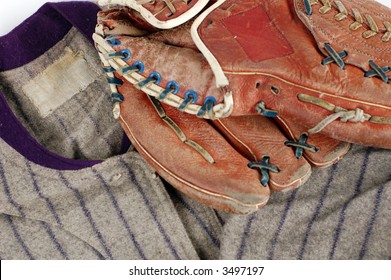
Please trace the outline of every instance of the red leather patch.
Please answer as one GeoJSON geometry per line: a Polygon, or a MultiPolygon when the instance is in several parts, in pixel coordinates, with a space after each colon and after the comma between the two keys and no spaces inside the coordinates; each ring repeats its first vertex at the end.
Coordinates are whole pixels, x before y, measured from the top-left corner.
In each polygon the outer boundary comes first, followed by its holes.
{"type": "Polygon", "coordinates": [[[232,16],[223,20],[224,25],[231,33],[251,60],[255,62],[259,62],[265,60],[285,56],[291,54],[293,51],[288,42],[274,25],[262,7],[259,6],[250,10],[232,16]]]}

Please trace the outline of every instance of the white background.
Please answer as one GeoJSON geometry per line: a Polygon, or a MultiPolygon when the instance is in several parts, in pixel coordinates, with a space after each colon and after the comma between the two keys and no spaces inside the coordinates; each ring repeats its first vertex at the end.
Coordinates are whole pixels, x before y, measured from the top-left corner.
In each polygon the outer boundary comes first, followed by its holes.
{"type": "Polygon", "coordinates": [[[174,261],[164,261],[161,260],[157,261],[4,261],[4,266],[1,270],[2,280],[36,279],[45,280],[73,280],[82,279],[105,280],[113,279],[118,280],[225,280],[276,280],[285,279],[316,280],[333,279],[337,280],[344,279],[364,280],[373,279],[389,279],[390,275],[390,261],[384,261],[266,261],[174,261]],[[150,268],[161,269],[168,269],[171,267],[179,270],[185,266],[191,271],[194,269],[214,269],[214,276],[129,276],[129,269],[136,267],[140,269],[150,268]],[[264,270],[260,276],[238,275],[239,276],[227,275],[223,276],[222,272],[224,267],[264,267],[264,270]]]}
{"type": "MultiPolygon", "coordinates": [[[[71,1],[69,0],[0,0],[0,36],[4,35],[10,31],[15,27],[20,24],[23,20],[27,18],[46,2],[60,2],[71,1]]],[[[391,0],[376,0],[378,1],[391,8],[391,0]]],[[[72,0],[75,1],[83,1],[81,0],[72,0]]]]}

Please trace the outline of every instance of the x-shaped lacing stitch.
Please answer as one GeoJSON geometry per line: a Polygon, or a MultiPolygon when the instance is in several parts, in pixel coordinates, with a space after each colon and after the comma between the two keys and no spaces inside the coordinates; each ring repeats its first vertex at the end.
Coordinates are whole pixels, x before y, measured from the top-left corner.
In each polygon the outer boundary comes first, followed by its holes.
{"type": "Polygon", "coordinates": [[[262,162],[252,162],[248,163],[248,167],[252,169],[256,169],[256,168],[260,170],[262,176],[261,181],[261,183],[265,188],[270,180],[270,177],[269,172],[278,173],[280,172],[280,169],[276,166],[269,163],[270,162],[270,158],[269,156],[265,156],[264,158],[263,156],[262,162]]]}
{"type": "Polygon", "coordinates": [[[346,109],[340,107],[336,107],[335,112],[337,112],[327,117],[316,126],[308,131],[310,134],[314,134],[318,133],[324,129],[327,126],[338,119],[339,119],[343,122],[353,122],[355,123],[367,121],[372,117],[370,115],[365,113],[362,109],[357,108],[357,109],[351,111],[347,111],[346,109]]]}
{"type": "Polygon", "coordinates": [[[300,141],[287,141],[284,143],[286,146],[295,148],[295,155],[297,159],[300,159],[303,155],[304,150],[310,151],[313,152],[318,152],[319,150],[318,148],[314,146],[307,143],[308,138],[308,134],[304,133],[305,134],[302,134],[299,140],[300,141]]]}
{"type": "Polygon", "coordinates": [[[278,112],[277,111],[273,111],[266,108],[266,104],[262,101],[256,105],[256,109],[259,114],[266,117],[273,118],[277,117],[278,116],[278,112]]]}
{"type": "Polygon", "coordinates": [[[365,73],[365,77],[372,77],[379,76],[385,83],[389,83],[389,78],[386,73],[391,71],[391,68],[387,66],[385,67],[381,67],[374,62],[375,61],[370,60],[369,63],[371,67],[374,70],[370,70],[365,73]]]}
{"type": "MultiPolygon", "coordinates": [[[[364,19],[360,12],[356,8],[352,8],[352,12],[350,15],[344,4],[340,1],[334,0],[334,6],[339,12],[335,17],[336,21],[341,21],[351,16],[355,20],[350,26],[350,30],[354,31],[360,28],[365,24],[364,19]]],[[[381,30],[377,23],[371,15],[366,14],[363,16],[367,19],[366,25],[370,28],[363,33],[363,38],[368,39],[380,33],[381,30]]],[[[319,4],[319,0],[303,0],[306,13],[309,15],[313,14],[312,6],[318,4],[319,4]]],[[[387,42],[391,39],[391,23],[385,20],[383,23],[386,31],[382,37],[382,41],[387,42]]],[[[333,6],[329,0],[320,0],[322,6],[319,10],[320,14],[325,14],[331,10],[333,6]]]]}
{"type": "Polygon", "coordinates": [[[323,66],[324,65],[334,62],[338,64],[337,65],[342,69],[345,69],[345,62],[341,59],[345,57],[348,55],[346,51],[343,51],[338,53],[332,48],[330,44],[326,43],[325,45],[325,49],[330,55],[330,57],[325,58],[322,62],[323,66]]]}

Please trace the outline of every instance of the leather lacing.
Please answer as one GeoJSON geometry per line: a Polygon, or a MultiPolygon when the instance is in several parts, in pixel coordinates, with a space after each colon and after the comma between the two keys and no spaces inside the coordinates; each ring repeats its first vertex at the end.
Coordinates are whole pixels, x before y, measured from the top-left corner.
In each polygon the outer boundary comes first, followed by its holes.
{"type": "Polygon", "coordinates": [[[329,0],[304,0],[304,4],[308,15],[312,15],[313,11],[311,6],[319,4],[323,6],[319,10],[320,14],[325,14],[329,12],[335,8],[339,13],[335,17],[336,21],[341,21],[348,18],[352,18],[354,21],[350,26],[350,30],[354,31],[357,30],[365,25],[370,28],[363,33],[364,39],[368,39],[380,33],[384,32],[382,37],[382,41],[386,42],[390,41],[391,37],[391,23],[387,21],[383,22],[384,27],[379,27],[371,15],[367,14],[362,15],[356,8],[352,8],[351,14],[341,1],[333,1],[333,3],[329,0]],[[365,17],[366,23],[364,20],[365,17]]]}
{"type": "Polygon", "coordinates": [[[248,163],[248,167],[252,169],[259,169],[260,172],[262,176],[261,180],[261,184],[265,187],[267,187],[270,180],[270,176],[269,172],[278,173],[280,172],[280,170],[277,166],[270,164],[270,157],[266,156],[264,157],[263,157],[261,162],[252,162],[248,163]]]}
{"type": "MultiPolygon", "coordinates": [[[[322,5],[319,9],[319,14],[325,14],[333,10],[337,10],[338,12],[335,16],[336,21],[341,21],[347,19],[353,19],[354,21],[350,26],[350,30],[355,31],[365,27],[366,31],[362,35],[363,39],[368,39],[380,34],[385,33],[381,36],[381,40],[386,43],[391,41],[391,23],[387,21],[382,22],[384,26],[379,26],[371,15],[367,14],[362,15],[356,8],[351,8],[351,14],[342,2],[343,1],[321,0],[304,0],[305,11],[310,17],[313,13],[313,5],[322,5]]],[[[343,122],[353,122],[355,123],[369,121],[377,123],[388,123],[390,118],[384,118],[374,117],[367,114],[362,110],[358,108],[355,110],[349,110],[335,106],[332,110],[333,114],[327,117],[323,120],[315,127],[308,131],[311,134],[318,133],[331,123],[339,119],[343,122]]],[[[323,66],[330,63],[336,63],[341,69],[345,69],[345,65],[344,58],[348,57],[348,52],[344,50],[338,52],[328,43],[324,43],[324,51],[330,55],[322,61],[323,66]]],[[[391,67],[378,65],[375,61],[370,60],[368,64],[370,69],[365,72],[364,77],[368,78],[377,77],[379,78],[389,85],[390,82],[390,77],[386,74],[391,71],[391,67]]],[[[303,99],[299,98],[299,100],[312,103],[319,106],[324,101],[312,100],[307,100],[308,98],[304,95],[300,95],[303,99]]]]}
{"type": "MultiPolygon", "coordinates": [[[[125,97],[119,91],[117,87],[123,85],[124,82],[120,79],[114,76],[114,72],[122,76],[128,73],[136,72],[140,74],[144,72],[145,66],[143,62],[137,61],[132,64],[117,70],[108,63],[108,60],[119,59],[126,61],[130,59],[132,55],[131,51],[127,49],[119,51],[114,51],[106,53],[105,55],[99,52],[101,58],[104,65],[103,68],[104,72],[108,75],[107,80],[112,91],[111,95],[112,99],[112,104],[114,105],[113,112],[116,119],[121,118],[121,109],[120,104],[125,101],[125,97]]],[[[213,164],[215,161],[211,154],[203,147],[194,141],[188,138],[181,128],[168,116],[160,102],[160,100],[164,100],[169,94],[176,94],[179,90],[179,85],[174,81],[172,81],[167,84],[165,91],[164,89],[157,98],[147,95],[159,116],[176,134],[180,141],[189,146],[200,154],[208,163],[213,164]]],[[[161,75],[157,72],[152,72],[148,77],[141,80],[134,85],[138,89],[146,87],[151,83],[158,84],[161,82],[161,75]]],[[[200,109],[199,115],[209,113],[216,102],[213,97],[210,97],[205,100],[204,104],[200,109]]],[[[108,44],[112,46],[120,46],[121,42],[114,36],[110,36],[105,39],[108,44]]],[[[188,102],[188,98],[190,102],[195,102],[198,93],[190,91],[186,94],[184,102],[188,102]]],[[[184,108],[188,105],[187,103],[184,108]]]]}
{"type": "MultiPolygon", "coordinates": [[[[131,65],[127,65],[117,69],[109,65],[103,68],[106,73],[117,73],[122,76],[133,73],[143,74],[145,67],[144,62],[136,61],[131,65]]],[[[207,115],[210,119],[214,119],[213,107],[216,106],[217,102],[216,98],[212,96],[207,96],[202,104],[198,109],[196,115],[201,118],[205,117],[207,115]]],[[[159,85],[163,79],[159,73],[155,71],[150,73],[148,77],[144,77],[133,85],[138,89],[142,90],[152,84],[159,85]]],[[[156,97],[159,101],[163,101],[172,95],[176,95],[180,90],[179,84],[175,81],[169,81],[156,97]]],[[[105,54],[101,54],[103,59],[107,61],[115,59],[119,59],[123,61],[128,61],[132,56],[132,52],[128,49],[124,49],[119,51],[114,50],[105,54]]],[[[193,90],[187,90],[181,103],[176,106],[179,110],[184,111],[192,104],[195,104],[198,99],[198,93],[193,90]]],[[[114,113],[115,117],[118,118],[120,114],[119,104],[125,99],[117,92],[113,92],[112,97],[113,103],[115,108],[114,113]]],[[[104,38],[105,42],[112,47],[121,45],[121,43],[114,35],[104,38]]],[[[116,85],[121,85],[121,79],[110,77],[108,80],[109,84],[116,85]]]]}
{"type": "MultiPolygon", "coordinates": [[[[320,150],[316,147],[307,143],[308,139],[308,135],[307,133],[303,133],[298,141],[287,141],[283,144],[286,146],[291,147],[295,150],[295,156],[298,160],[299,159],[303,156],[303,152],[306,151],[314,152],[315,153],[319,151],[320,150]]],[[[266,106],[266,104],[262,101],[261,101],[256,105],[256,109],[259,114],[265,117],[272,118],[277,118],[279,115],[277,111],[269,110],[266,106]]]]}
{"type": "MultiPolygon", "coordinates": [[[[163,1],[166,5],[170,11],[172,13],[168,15],[171,16],[175,14],[176,13],[176,9],[174,5],[174,0],[163,0],[163,1]]],[[[147,4],[152,4],[152,5],[156,3],[156,0],[135,0],[138,4],[142,5],[147,4]]],[[[187,5],[189,5],[190,4],[192,0],[181,0],[187,5]]]]}
{"type": "MultiPolygon", "coordinates": [[[[306,12],[309,16],[313,14],[313,5],[321,5],[319,12],[321,14],[325,14],[333,10],[337,10],[338,12],[335,16],[336,21],[341,21],[349,18],[355,20],[350,26],[350,30],[355,31],[365,26],[367,30],[362,34],[363,38],[368,39],[373,37],[378,34],[385,33],[381,36],[382,42],[390,42],[391,38],[391,23],[387,21],[383,22],[384,27],[379,27],[371,15],[367,14],[362,15],[356,8],[352,8],[351,14],[341,1],[319,0],[303,0],[306,12]]],[[[386,83],[390,83],[390,78],[386,73],[390,72],[391,68],[388,66],[380,66],[374,61],[370,59],[369,64],[370,69],[366,71],[364,76],[368,78],[375,77],[379,77],[386,83]]],[[[325,42],[325,50],[330,56],[323,60],[321,64],[337,63],[341,69],[345,69],[345,64],[343,60],[348,54],[345,50],[338,52],[329,44],[325,42]]]]}

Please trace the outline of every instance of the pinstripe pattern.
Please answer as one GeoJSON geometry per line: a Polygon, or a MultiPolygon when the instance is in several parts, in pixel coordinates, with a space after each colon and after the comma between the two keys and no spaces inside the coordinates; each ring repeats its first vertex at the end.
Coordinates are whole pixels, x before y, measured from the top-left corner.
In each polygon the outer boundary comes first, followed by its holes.
{"type": "Polygon", "coordinates": [[[63,226],[61,220],[56,211],[54,208],[53,204],[48,197],[44,196],[42,193],[40,186],[39,186],[35,177],[35,175],[31,168],[31,165],[29,161],[26,161],[26,165],[28,170],[28,172],[32,180],[32,184],[34,188],[34,190],[38,195],[41,199],[45,200],[46,203],[55,220],[57,225],[61,227],[63,226]]]}
{"type": "Polygon", "coordinates": [[[215,211],[216,215],[216,216],[218,219],[222,227],[223,225],[224,227],[225,221],[221,215],[222,214],[217,211],[215,211]]]}
{"type": "MultiPolygon", "coordinates": [[[[14,104],[12,108],[16,116],[21,119],[25,127],[42,143],[50,150],[65,157],[88,159],[104,159],[115,155],[119,152],[123,133],[119,123],[112,116],[111,103],[107,83],[95,50],[84,37],[73,29],[68,35],[53,48],[37,59],[24,67],[0,73],[0,84],[6,84],[5,99],[14,104]],[[95,81],[73,98],[58,108],[54,113],[43,119],[38,115],[38,111],[27,97],[23,90],[23,86],[38,76],[52,63],[64,54],[64,48],[72,50],[74,54],[83,54],[83,62],[91,69],[89,75],[96,75],[95,81]],[[98,142],[94,146],[90,143],[94,141],[98,142]],[[99,149],[94,148],[99,144],[99,149]],[[15,99],[17,104],[11,101],[15,99]]],[[[58,87],[67,86],[60,82],[58,87]]]]}
{"type": "Polygon", "coordinates": [[[70,146],[74,147],[74,151],[73,158],[83,159],[86,158],[83,153],[80,145],[76,139],[75,139],[67,128],[62,119],[55,113],[52,114],[52,115],[56,120],[56,122],[60,125],[62,129],[68,137],[68,142],[69,140],[71,144],[70,146]]]}
{"type": "Polygon", "coordinates": [[[292,206],[292,204],[296,197],[298,189],[297,191],[297,189],[293,191],[292,194],[287,201],[287,203],[282,215],[282,216],[278,224],[278,227],[271,241],[271,248],[268,255],[267,259],[269,260],[273,260],[274,258],[274,253],[276,246],[276,245],[278,242],[279,236],[284,226],[288,213],[292,206]]]}
{"type": "Polygon", "coordinates": [[[86,204],[82,196],[78,190],[71,186],[69,182],[63,175],[61,171],[60,172],[59,170],[58,175],[61,181],[68,189],[72,191],[79,202],[82,209],[83,213],[91,227],[92,227],[93,231],[99,240],[105,252],[109,259],[113,259],[112,254],[108,246],[106,241],[99,230],[90,212],[86,206],[86,204]]]}
{"type": "MultiPolygon", "coordinates": [[[[97,134],[99,138],[97,139],[102,139],[103,141],[106,145],[110,152],[114,153],[112,145],[110,144],[108,139],[103,134],[98,124],[98,121],[95,120],[91,113],[90,114],[86,108],[87,105],[86,104],[82,104],[81,105],[82,101],[77,94],[74,98],[77,102],[76,104],[79,104],[79,110],[85,111],[84,112],[93,125],[97,134]]],[[[99,91],[102,92],[103,90],[99,91]]]]}
{"type": "Polygon", "coordinates": [[[389,203],[390,197],[388,185],[391,179],[388,174],[391,167],[391,152],[384,150],[354,146],[349,154],[338,164],[326,169],[315,169],[311,179],[299,189],[289,194],[273,194],[270,201],[269,205],[250,216],[244,221],[233,215],[227,216],[222,239],[222,247],[221,258],[226,259],[240,258],[246,259],[389,259],[391,248],[389,240],[389,231],[391,227],[389,203]],[[237,252],[231,252],[236,246],[237,252]]]}
{"type": "MultiPolygon", "coordinates": [[[[43,168],[25,160],[0,141],[1,150],[6,159],[6,164],[1,164],[8,170],[13,169],[18,178],[9,181],[11,190],[21,189],[24,191],[13,194],[13,201],[8,201],[6,192],[0,192],[0,200],[8,203],[0,205],[0,211],[5,211],[21,217],[19,209],[23,209],[26,218],[41,220],[40,224],[47,238],[41,235],[43,245],[38,248],[46,248],[44,252],[38,253],[37,258],[41,258],[43,253],[47,254],[53,248],[48,258],[58,258],[71,259],[80,254],[87,255],[87,251],[75,252],[76,248],[70,249],[69,243],[72,239],[83,240],[93,247],[84,249],[90,251],[89,256],[101,257],[96,250],[103,252],[104,258],[115,259],[153,259],[157,258],[192,259],[197,259],[197,254],[181,222],[173,204],[167,203],[162,204],[163,201],[169,202],[169,198],[158,178],[152,177],[153,173],[135,153],[117,157],[91,168],[75,171],[59,171],[43,168]],[[52,226],[62,228],[68,232],[66,240],[58,238],[52,226]],[[143,183],[139,183],[142,178],[151,178],[143,183]],[[118,171],[122,175],[120,179],[116,179],[118,171]],[[53,216],[57,216],[61,223],[57,222],[53,216]],[[159,213],[155,209],[159,204],[159,213]],[[16,209],[13,205],[20,205],[16,209]]],[[[13,234],[9,236],[0,236],[1,240],[8,240],[12,244],[11,236],[17,240],[20,248],[24,249],[26,258],[33,258],[34,255],[29,247],[30,242],[39,243],[38,239],[31,242],[27,224],[20,229],[15,226],[11,227],[13,234]],[[22,229],[23,235],[18,232],[22,229]],[[25,241],[28,235],[29,241],[25,241]]],[[[200,238],[211,238],[205,232],[200,238]]],[[[31,227],[33,232],[38,230],[31,227]]]]}
{"type": "Polygon", "coordinates": [[[92,169],[93,172],[95,176],[97,176],[103,187],[107,193],[116,211],[119,218],[125,227],[132,242],[136,248],[141,258],[145,260],[146,258],[144,253],[142,249],[136,239],[134,234],[130,228],[129,224],[128,224],[123,215],[123,213],[119,206],[117,201],[114,196],[111,192],[107,184],[103,178],[99,173],[99,172],[94,169],[92,169]]]}
{"type": "Polygon", "coordinates": [[[219,259],[220,243],[220,238],[222,227],[220,222],[214,210],[197,202],[176,190],[165,181],[165,186],[176,208],[176,210],[198,254],[201,259],[219,259]]]}
{"type": "Polygon", "coordinates": [[[26,255],[28,259],[33,260],[34,258],[28,247],[26,245],[24,241],[20,235],[17,228],[14,224],[12,220],[11,216],[6,216],[6,219],[9,224],[10,228],[11,227],[14,234],[14,236],[21,247],[26,255]]]}
{"type": "Polygon", "coordinates": [[[314,225],[314,224],[319,217],[319,215],[323,206],[325,198],[327,197],[331,184],[334,179],[335,172],[337,168],[337,164],[333,165],[328,179],[321,196],[311,219],[309,223],[308,224],[301,247],[300,252],[298,258],[300,260],[302,260],[305,253],[306,248],[308,240],[308,238],[314,225]]]}
{"type": "Polygon", "coordinates": [[[97,257],[97,259],[102,260],[104,260],[105,259],[103,255],[97,250],[93,247],[91,247],[91,250],[94,252],[97,257]]]}
{"type": "Polygon", "coordinates": [[[333,244],[331,249],[329,258],[332,259],[334,258],[335,250],[337,246],[339,239],[344,223],[346,216],[346,212],[348,208],[350,203],[361,193],[361,189],[366,171],[368,167],[368,163],[370,155],[372,151],[370,148],[366,150],[363,163],[361,168],[360,175],[359,179],[358,179],[354,193],[351,199],[349,200],[344,204],[340,214],[340,219],[339,217],[338,225],[335,231],[335,234],[333,244]]]}
{"type": "Polygon", "coordinates": [[[239,250],[237,255],[237,259],[242,260],[245,250],[247,240],[250,234],[250,231],[253,223],[256,218],[256,214],[255,213],[250,215],[247,221],[247,223],[243,234],[241,243],[239,247],[239,250]]]}
{"type": "MultiPolygon", "coordinates": [[[[13,93],[12,89],[8,84],[6,80],[0,79],[1,83],[0,84],[0,88],[6,95],[10,96],[8,100],[10,108],[21,108],[21,104],[18,98],[18,96],[6,93],[13,93]]],[[[25,112],[21,111],[17,112],[19,113],[18,117],[21,122],[27,124],[26,127],[31,127],[33,126],[33,122],[29,119],[25,112]]],[[[15,112],[18,111],[14,109],[13,111],[15,112]]]]}
{"type": "Polygon", "coordinates": [[[3,259],[29,259],[19,242],[22,241],[28,249],[31,255],[36,259],[77,259],[81,258],[86,259],[103,259],[102,255],[89,245],[80,241],[67,232],[57,227],[41,221],[35,221],[8,215],[0,215],[0,236],[6,236],[0,244],[0,249],[3,259]],[[18,240],[12,230],[7,220],[12,219],[13,224],[19,235],[20,239],[18,240]]]}
{"type": "Polygon", "coordinates": [[[4,191],[6,197],[9,203],[16,209],[17,209],[18,213],[21,217],[24,217],[25,215],[23,211],[22,206],[20,205],[14,200],[10,190],[10,186],[9,185],[0,159],[0,177],[4,191]]]}
{"type": "MultiPolygon", "coordinates": [[[[7,259],[19,258],[76,259],[82,258],[113,259],[198,259],[199,257],[177,212],[160,180],[136,152],[130,152],[122,156],[115,156],[120,150],[123,132],[118,122],[112,118],[112,108],[109,95],[110,91],[95,50],[85,38],[74,28],[59,42],[44,54],[22,67],[0,73],[0,85],[15,115],[33,136],[49,150],[62,156],[78,159],[103,159],[102,163],[97,164],[92,168],[68,171],[61,171],[40,166],[28,160],[0,139],[0,240],[0,255],[7,259]],[[55,61],[70,51],[78,58],[78,62],[88,67],[89,85],[79,85],[82,90],[52,111],[49,116],[42,118],[36,105],[23,90],[24,85],[39,77],[55,61]]],[[[211,238],[217,243],[217,237],[212,238],[211,231],[205,231],[199,236],[200,240],[211,238]]],[[[37,148],[48,157],[61,164],[62,159],[54,158],[42,147],[37,148]]],[[[57,97],[49,92],[42,91],[42,95],[50,100],[57,97]]],[[[68,86],[60,81],[55,87],[68,86]]],[[[196,215],[200,223],[202,220],[200,215],[196,215]]],[[[0,110],[0,125],[2,120],[0,110]]],[[[49,79],[48,82],[57,82],[49,79]]]]}
{"type": "Polygon", "coordinates": [[[214,234],[208,226],[203,219],[196,210],[192,207],[183,199],[178,197],[179,200],[183,206],[194,218],[197,222],[201,228],[207,235],[210,239],[215,247],[219,248],[220,246],[220,242],[219,240],[214,234]]]}
{"type": "Polygon", "coordinates": [[[360,252],[359,259],[364,259],[368,249],[368,244],[369,244],[374,225],[379,211],[380,205],[382,201],[382,195],[385,189],[384,185],[378,189],[375,200],[373,210],[372,210],[370,219],[365,236],[364,242],[361,248],[360,252]]]}
{"type": "Polygon", "coordinates": [[[69,260],[69,258],[59,242],[56,237],[54,233],[48,224],[41,222],[43,227],[44,227],[47,233],[50,237],[50,238],[55,245],[57,251],[60,252],[61,255],[64,259],[69,260]]]}
{"type": "Polygon", "coordinates": [[[338,164],[326,169],[315,169],[309,181],[299,189],[289,193],[273,193],[269,203],[266,207],[247,217],[218,213],[178,193],[170,187],[166,188],[136,152],[129,152],[121,156],[117,155],[121,146],[122,131],[119,125],[112,117],[109,90],[94,49],[76,29],[72,29],[62,40],[43,55],[20,68],[0,73],[0,87],[15,114],[38,141],[49,150],[65,157],[103,160],[91,168],[68,171],[61,171],[40,166],[28,160],[0,139],[0,250],[0,259],[254,259],[391,259],[391,244],[389,234],[391,230],[390,185],[391,156],[390,151],[354,146],[349,154],[338,164]],[[38,76],[64,53],[65,47],[82,56],[95,81],[76,94],[45,118],[41,118],[37,110],[22,90],[23,86],[38,76]]]}
{"type": "Polygon", "coordinates": [[[153,209],[149,200],[142,188],[136,179],[134,174],[132,170],[126,162],[124,162],[121,158],[121,163],[125,166],[127,170],[127,174],[132,182],[135,182],[135,187],[136,185],[137,190],[142,196],[144,204],[146,205],[157,226],[159,231],[162,235],[163,236],[165,241],[168,245],[171,250],[172,253],[176,259],[180,259],[176,249],[173,245],[171,239],[167,234],[165,230],[158,219],[157,216],[155,209],[153,209]]]}

